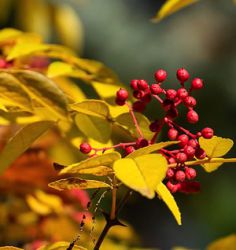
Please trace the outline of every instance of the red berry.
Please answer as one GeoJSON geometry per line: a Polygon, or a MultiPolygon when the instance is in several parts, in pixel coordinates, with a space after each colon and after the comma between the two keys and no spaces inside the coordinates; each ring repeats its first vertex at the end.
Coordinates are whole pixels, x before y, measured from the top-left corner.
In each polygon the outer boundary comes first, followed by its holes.
{"type": "Polygon", "coordinates": [[[133,95],[136,99],[140,99],[144,97],[145,93],[144,91],[140,90],[135,90],[134,92],[133,90],[133,95]]]}
{"type": "Polygon", "coordinates": [[[90,144],[86,142],[82,143],[80,145],[80,150],[83,154],[87,154],[91,152],[92,148],[90,144]]]}
{"type": "Polygon", "coordinates": [[[135,151],[135,148],[132,146],[127,146],[125,149],[125,151],[127,155],[135,151]]]}
{"type": "Polygon", "coordinates": [[[167,76],[167,72],[165,70],[161,69],[160,69],[156,71],[154,76],[155,76],[156,81],[158,82],[162,82],[166,80],[167,76]]]}
{"type": "Polygon", "coordinates": [[[213,129],[212,129],[208,127],[205,128],[201,131],[201,135],[206,139],[211,139],[213,137],[214,133],[213,129]]]}
{"type": "Polygon", "coordinates": [[[117,100],[122,101],[126,101],[127,100],[129,95],[127,90],[120,88],[120,90],[118,90],[116,94],[117,100]]]}
{"type": "Polygon", "coordinates": [[[139,112],[143,112],[146,106],[147,105],[143,102],[141,101],[137,101],[133,103],[132,107],[134,111],[139,112]]]}
{"type": "Polygon", "coordinates": [[[177,95],[180,99],[184,99],[185,98],[188,96],[188,91],[184,88],[179,88],[177,91],[177,95]]]}
{"type": "Polygon", "coordinates": [[[198,182],[191,182],[187,181],[189,182],[183,182],[179,184],[181,184],[178,190],[179,191],[187,194],[192,193],[196,193],[200,191],[200,183],[198,182]]]}
{"type": "Polygon", "coordinates": [[[159,84],[153,84],[150,86],[150,90],[152,94],[157,95],[161,94],[163,91],[163,90],[160,86],[159,84]]]}
{"type": "Polygon", "coordinates": [[[172,106],[171,106],[169,110],[167,111],[166,115],[167,117],[172,119],[177,117],[178,116],[178,112],[177,108],[176,108],[172,106]]]}
{"type": "Polygon", "coordinates": [[[185,147],[183,146],[187,145],[187,144],[189,140],[189,138],[186,134],[182,134],[178,136],[177,140],[180,141],[179,144],[180,147],[185,147]]]}
{"type": "Polygon", "coordinates": [[[198,143],[195,139],[190,139],[188,143],[188,145],[194,148],[197,148],[199,144],[198,143]]]}
{"type": "Polygon", "coordinates": [[[176,161],[174,157],[170,157],[168,160],[169,165],[170,164],[172,164],[176,163],[176,161]]]}
{"type": "Polygon", "coordinates": [[[149,88],[149,87],[148,83],[144,80],[142,80],[142,79],[137,82],[138,89],[143,90],[145,90],[149,88]]]}
{"type": "Polygon", "coordinates": [[[130,86],[133,90],[138,90],[138,81],[140,80],[134,79],[132,81],[131,79],[130,86]]]}
{"type": "Polygon", "coordinates": [[[178,182],[178,184],[174,184],[170,181],[168,181],[166,185],[167,187],[171,193],[175,193],[179,190],[180,186],[178,182]]]}
{"type": "Polygon", "coordinates": [[[149,144],[147,140],[142,138],[138,138],[136,141],[136,147],[138,148],[142,148],[148,146],[149,144]]]}
{"type": "Polygon", "coordinates": [[[202,148],[198,148],[195,153],[196,158],[200,159],[204,159],[206,157],[206,153],[202,148]]]}
{"type": "Polygon", "coordinates": [[[183,182],[185,180],[186,176],[184,171],[180,170],[178,170],[175,174],[175,179],[179,182],[183,182]]]}
{"type": "Polygon", "coordinates": [[[187,121],[192,124],[194,124],[198,122],[199,118],[198,114],[193,110],[189,110],[191,111],[188,111],[187,116],[187,121]]]}
{"type": "Polygon", "coordinates": [[[196,176],[196,170],[192,168],[188,167],[185,167],[185,172],[187,179],[191,180],[195,178],[196,176]]]}
{"type": "Polygon", "coordinates": [[[7,63],[4,59],[0,58],[0,68],[6,68],[7,67],[7,63]]]}
{"type": "Polygon", "coordinates": [[[175,173],[175,172],[172,168],[168,168],[166,175],[166,179],[167,177],[169,179],[174,177],[175,173]]]}
{"type": "Polygon", "coordinates": [[[116,98],[115,101],[117,105],[121,106],[125,105],[125,101],[119,100],[121,99],[116,98]]]}
{"type": "Polygon", "coordinates": [[[186,154],[181,152],[180,152],[176,154],[176,158],[177,162],[182,163],[183,163],[188,160],[186,159],[188,158],[186,154]]]}
{"type": "Polygon", "coordinates": [[[143,102],[148,103],[150,102],[152,98],[151,94],[147,92],[148,93],[145,93],[143,97],[141,99],[143,102]]]}
{"type": "Polygon", "coordinates": [[[174,100],[177,95],[177,94],[176,90],[172,89],[168,89],[166,92],[166,98],[170,100],[174,100]]]}
{"type": "Polygon", "coordinates": [[[173,105],[173,101],[169,100],[170,99],[165,99],[162,104],[163,109],[166,111],[168,111],[173,105]]]}
{"type": "Polygon", "coordinates": [[[184,101],[184,104],[188,107],[195,107],[196,106],[196,102],[197,103],[195,98],[191,96],[186,96],[188,97],[184,98],[183,103],[184,101]]]}
{"type": "Polygon", "coordinates": [[[168,138],[171,140],[176,140],[176,139],[178,135],[178,131],[175,129],[174,128],[170,128],[168,132],[168,138]]]}
{"type": "Polygon", "coordinates": [[[187,158],[191,158],[190,159],[194,157],[195,153],[195,149],[191,146],[186,145],[184,148],[184,153],[189,157],[187,158]]]}
{"type": "Polygon", "coordinates": [[[181,68],[177,70],[177,79],[182,83],[183,83],[188,80],[190,76],[187,70],[183,68],[181,68]]]}
{"type": "Polygon", "coordinates": [[[150,124],[149,127],[150,131],[153,132],[157,132],[160,128],[161,125],[159,120],[156,120],[150,124]]]}
{"type": "Polygon", "coordinates": [[[195,78],[192,80],[191,89],[201,89],[203,87],[203,83],[202,79],[198,78],[195,78]]]}

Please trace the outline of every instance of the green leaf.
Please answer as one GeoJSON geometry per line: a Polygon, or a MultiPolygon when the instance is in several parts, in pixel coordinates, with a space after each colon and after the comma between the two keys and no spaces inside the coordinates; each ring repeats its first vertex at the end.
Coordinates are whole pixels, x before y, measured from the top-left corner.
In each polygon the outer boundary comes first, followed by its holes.
{"type": "Polygon", "coordinates": [[[110,138],[112,130],[112,125],[109,121],[102,118],[97,117],[84,114],[80,113],[77,113],[75,117],[75,122],[77,126],[83,134],[96,140],[103,143],[106,143],[110,138]]]}
{"type": "Polygon", "coordinates": [[[89,180],[81,179],[77,177],[71,177],[63,179],[62,179],[49,183],[49,187],[53,188],[60,191],[65,190],[69,190],[77,188],[78,189],[85,189],[104,188],[110,188],[112,187],[108,184],[104,182],[95,180],[89,180]]]}
{"type": "Polygon", "coordinates": [[[44,133],[54,125],[54,123],[49,121],[40,121],[27,125],[18,131],[9,141],[0,154],[0,174],[9,166],[13,163],[16,158],[21,155],[24,151],[30,147],[30,145],[44,133]]]}
{"type": "Polygon", "coordinates": [[[174,198],[170,192],[167,188],[163,183],[159,183],[156,189],[156,191],[158,195],[164,202],[170,210],[175,218],[179,226],[180,224],[181,226],[181,215],[178,207],[176,203],[174,198]]]}
{"type": "Polygon", "coordinates": [[[60,174],[71,173],[78,173],[82,170],[87,169],[91,169],[96,167],[103,166],[111,167],[112,163],[117,160],[121,158],[121,155],[117,152],[110,152],[112,153],[107,153],[99,156],[95,156],[87,159],[78,163],[73,164],[66,167],[60,171],[60,174]]]}
{"type": "Polygon", "coordinates": [[[30,111],[32,110],[31,103],[31,101],[28,95],[22,88],[18,80],[10,74],[5,72],[0,72],[0,97],[5,100],[10,104],[14,106],[22,108],[23,110],[30,111]]]}
{"type": "Polygon", "coordinates": [[[149,155],[144,155],[133,158],[125,158],[118,160],[114,162],[113,167],[116,177],[126,185],[130,188],[136,191],[150,199],[154,198],[157,185],[164,179],[166,174],[167,168],[167,162],[165,158],[160,154],[147,154],[149,155]]]}
{"type": "Polygon", "coordinates": [[[130,154],[125,157],[127,158],[134,158],[142,155],[149,154],[153,152],[157,151],[168,146],[169,146],[179,143],[178,141],[165,141],[167,142],[162,142],[150,145],[146,147],[142,148],[136,150],[130,154]]]}
{"type": "MultiPolygon", "coordinates": [[[[139,135],[136,130],[133,120],[129,112],[121,114],[117,117],[116,117],[115,121],[129,130],[135,137],[139,137],[139,135]]],[[[146,139],[151,139],[153,136],[153,132],[151,132],[149,128],[150,122],[148,118],[140,113],[134,112],[136,113],[134,113],[140,128],[143,134],[146,139]]]]}
{"type": "Polygon", "coordinates": [[[101,118],[106,119],[108,119],[110,116],[109,106],[106,103],[106,102],[99,100],[85,100],[85,101],[78,103],[77,103],[70,105],[70,107],[71,109],[83,114],[84,114],[101,118]]]}
{"type": "MultiPolygon", "coordinates": [[[[69,245],[70,247],[70,242],[59,241],[59,242],[52,243],[45,246],[40,247],[38,250],[64,250],[68,249],[69,245]]],[[[73,250],[87,250],[86,248],[79,246],[75,245],[73,248],[73,250]]]]}
{"type": "Polygon", "coordinates": [[[15,70],[10,72],[18,79],[20,83],[22,88],[34,99],[49,110],[59,118],[64,120],[67,116],[67,102],[65,97],[63,93],[57,86],[55,83],[43,75],[39,73],[27,70],[15,70]]]}

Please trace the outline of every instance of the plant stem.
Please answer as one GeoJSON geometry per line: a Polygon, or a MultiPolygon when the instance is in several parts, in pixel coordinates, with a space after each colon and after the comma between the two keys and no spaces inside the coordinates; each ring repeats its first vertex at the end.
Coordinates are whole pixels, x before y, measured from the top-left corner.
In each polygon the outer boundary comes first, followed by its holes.
{"type": "Polygon", "coordinates": [[[114,174],[113,178],[113,182],[112,197],[112,205],[110,215],[110,219],[113,220],[116,218],[116,205],[117,189],[117,180],[114,174]]]}
{"type": "Polygon", "coordinates": [[[114,145],[110,147],[98,148],[94,148],[92,149],[96,152],[100,151],[104,151],[104,152],[108,150],[116,148],[129,146],[134,145],[137,143],[135,142],[129,142],[127,143],[121,143],[114,145]]]}

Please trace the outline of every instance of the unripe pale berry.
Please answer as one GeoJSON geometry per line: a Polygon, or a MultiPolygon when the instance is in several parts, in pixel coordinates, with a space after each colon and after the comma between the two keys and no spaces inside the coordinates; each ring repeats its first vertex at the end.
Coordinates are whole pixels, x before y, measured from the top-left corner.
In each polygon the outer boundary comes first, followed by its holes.
{"type": "Polygon", "coordinates": [[[180,152],[176,154],[176,158],[177,162],[182,163],[183,163],[188,160],[186,159],[188,158],[186,154],[181,152],[180,152]]]}
{"type": "Polygon", "coordinates": [[[212,129],[208,127],[205,128],[201,131],[201,135],[206,139],[211,139],[213,137],[214,133],[213,129],[212,129]]]}
{"type": "Polygon", "coordinates": [[[137,82],[138,89],[143,90],[145,90],[149,88],[149,86],[147,82],[144,80],[142,79],[137,82]]]}
{"type": "Polygon", "coordinates": [[[158,82],[162,82],[166,80],[167,76],[167,72],[165,70],[161,69],[160,69],[156,71],[154,76],[155,76],[156,81],[158,82]]]}
{"type": "Polygon", "coordinates": [[[189,138],[186,134],[182,134],[178,136],[177,140],[180,141],[179,144],[180,147],[185,147],[183,146],[187,145],[187,144],[189,140],[189,138]]]}
{"type": "Polygon", "coordinates": [[[188,96],[188,91],[184,88],[179,88],[177,91],[177,95],[180,99],[184,99],[185,98],[188,96]]]}
{"type": "Polygon", "coordinates": [[[204,159],[206,157],[206,153],[202,148],[198,148],[195,153],[196,158],[200,159],[204,159]]]}
{"type": "Polygon", "coordinates": [[[183,182],[185,180],[186,176],[184,171],[180,170],[176,171],[175,175],[175,179],[180,182],[183,182]]]}
{"type": "Polygon", "coordinates": [[[185,173],[188,180],[192,180],[193,179],[196,177],[196,170],[192,168],[188,167],[185,167],[185,173]]]}
{"type": "Polygon", "coordinates": [[[168,131],[168,138],[171,140],[176,140],[176,139],[178,135],[178,131],[176,129],[172,128],[171,127],[168,131]]]}
{"type": "Polygon", "coordinates": [[[125,151],[127,155],[135,151],[135,148],[132,146],[127,146],[125,149],[125,151]]]}
{"type": "Polygon", "coordinates": [[[128,99],[128,95],[129,95],[127,90],[121,88],[121,89],[117,91],[116,96],[117,100],[122,101],[126,101],[128,99]]]}
{"type": "Polygon", "coordinates": [[[203,83],[202,79],[198,78],[195,78],[192,80],[191,89],[201,89],[203,87],[203,83]]]}
{"type": "Polygon", "coordinates": [[[82,143],[80,145],[80,150],[83,154],[87,154],[91,152],[92,148],[90,144],[86,142],[82,143]]]}
{"type": "Polygon", "coordinates": [[[163,91],[163,90],[160,86],[159,84],[153,84],[150,86],[150,90],[153,95],[158,95],[162,93],[163,91]]]}
{"type": "Polygon", "coordinates": [[[168,89],[166,92],[166,98],[170,100],[174,100],[177,95],[177,94],[176,90],[172,89],[168,89]]]}
{"type": "Polygon", "coordinates": [[[143,112],[146,106],[147,105],[143,102],[141,101],[137,101],[133,103],[132,107],[134,111],[139,112],[143,112]]]}
{"type": "Polygon", "coordinates": [[[177,70],[177,79],[182,83],[188,80],[190,76],[187,70],[183,68],[181,68],[177,70]]]}
{"type": "Polygon", "coordinates": [[[193,110],[189,110],[187,114],[187,121],[192,124],[194,124],[198,122],[199,118],[198,114],[193,110]]]}
{"type": "Polygon", "coordinates": [[[167,177],[169,179],[174,177],[175,173],[175,172],[172,168],[168,168],[166,175],[166,179],[167,177]]]}
{"type": "Polygon", "coordinates": [[[183,99],[184,104],[188,107],[195,107],[197,103],[195,98],[191,96],[187,96],[187,97],[183,99]]]}
{"type": "Polygon", "coordinates": [[[132,81],[131,79],[130,86],[133,90],[138,90],[138,81],[140,80],[134,79],[132,81]]]}

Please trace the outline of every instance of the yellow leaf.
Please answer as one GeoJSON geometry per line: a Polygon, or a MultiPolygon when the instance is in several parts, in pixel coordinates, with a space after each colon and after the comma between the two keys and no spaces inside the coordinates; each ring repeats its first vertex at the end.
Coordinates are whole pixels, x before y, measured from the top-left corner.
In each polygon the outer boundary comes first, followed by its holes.
{"type": "Polygon", "coordinates": [[[110,138],[112,130],[112,125],[109,121],[102,118],[97,117],[84,114],[80,113],[77,113],[75,117],[75,122],[77,126],[82,133],[88,137],[103,143],[107,143],[110,138]]]}
{"type": "Polygon", "coordinates": [[[40,121],[38,122],[27,125],[18,131],[9,141],[0,154],[0,174],[9,166],[13,163],[15,159],[23,153],[26,149],[30,147],[31,144],[50,128],[55,124],[53,122],[45,121],[40,121]]]}
{"type": "Polygon", "coordinates": [[[22,88],[34,99],[53,113],[59,118],[63,120],[67,119],[67,101],[63,93],[57,86],[55,83],[43,75],[39,73],[27,70],[13,70],[15,71],[11,71],[11,72],[19,81],[22,88]]]}
{"type": "Polygon", "coordinates": [[[81,169],[77,171],[77,173],[82,174],[88,174],[98,176],[106,176],[112,174],[113,172],[111,168],[104,166],[99,166],[97,167],[91,168],[81,169]]]}
{"type": "Polygon", "coordinates": [[[179,226],[180,224],[181,226],[181,215],[178,207],[176,203],[174,198],[170,192],[167,188],[163,183],[159,183],[156,189],[156,191],[158,195],[164,202],[170,210],[175,218],[179,226]]]}
{"type": "Polygon", "coordinates": [[[26,197],[26,201],[29,206],[30,207],[32,211],[36,212],[38,214],[43,215],[47,215],[52,213],[53,212],[51,208],[47,205],[41,202],[33,196],[31,195],[27,195],[26,197]]]}
{"type": "Polygon", "coordinates": [[[115,99],[115,97],[116,93],[119,88],[119,85],[109,84],[105,84],[101,82],[95,81],[94,81],[91,83],[93,87],[99,96],[103,99],[108,100],[106,99],[111,99],[111,98],[115,99]]]}
{"type": "Polygon", "coordinates": [[[19,248],[11,246],[2,246],[4,247],[0,247],[0,250],[24,250],[21,248],[19,248]]]}
{"type": "Polygon", "coordinates": [[[132,154],[127,155],[127,158],[134,158],[145,154],[149,154],[155,151],[157,151],[165,147],[173,145],[179,143],[178,141],[165,141],[167,142],[162,142],[150,145],[146,147],[138,149],[131,153],[132,154]]]}
{"type": "Polygon", "coordinates": [[[112,187],[108,184],[104,182],[95,180],[89,180],[81,179],[77,177],[68,177],[70,178],[61,179],[54,182],[49,183],[49,187],[53,188],[60,191],[65,190],[76,189],[74,188],[81,189],[85,189],[104,188],[110,188],[112,187]]]}
{"type": "Polygon", "coordinates": [[[234,143],[233,142],[231,139],[214,136],[210,139],[206,139],[202,137],[199,138],[199,143],[201,148],[205,151],[207,156],[211,158],[216,157],[221,157],[225,155],[232,147],[234,143]]]}
{"type": "Polygon", "coordinates": [[[110,167],[114,161],[115,161],[121,158],[121,155],[117,152],[110,152],[112,153],[107,153],[99,156],[95,156],[87,159],[78,163],[73,164],[66,167],[60,171],[60,174],[71,173],[77,173],[82,170],[85,169],[96,168],[94,167],[105,166],[110,167]]]}
{"type": "Polygon", "coordinates": [[[126,185],[132,189],[140,193],[150,199],[154,198],[155,194],[155,190],[157,186],[164,178],[166,174],[167,168],[167,162],[165,158],[160,154],[150,154],[148,155],[144,155],[134,158],[126,158],[115,161],[113,165],[114,172],[118,179],[122,181],[126,185]]]}
{"type": "MultiPolygon", "coordinates": [[[[136,130],[133,120],[130,114],[131,113],[124,113],[116,117],[115,121],[129,130],[135,137],[139,137],[139,135],[136,130]]],[[[150,139],[153,137],[153,133],[151,132],[149,128],[150,122],[148,118],[140,113],[135,112],[135,116],[139,125],[140,128],[143,134],[146,139],[150,139]]]]}
{"type": "Polygon", "coordinates": [[[90,99],[91,100],[86,100],[82,102],[78,103],[72,104],[70,106],[71,109],[83,114],[94,116],[101,118],[106,119],[110,118],[109,106],[106,103],[106,102],[100,100],[96,100],[90,99]]]}
{"type": "Polygon", "coordinates": [[[0,42],[8,40],[13,39],[19,35],[23,33],[22,32],[18,30],[10,28],[4,28],[6,29],[2,29],[0,32],[0,42]]]}
{"type": "MultiPolygon", "coordinates": [[[[51,244],[44,246],[41,247],[37,250],[64,250],[68,249],[69,245],[70,247],[70,242],[67,242],[62,241],[58,242],[52,243],[51,244]]],[[[79,246],[76,245],[72,248],[75,250],[87,250],[86,248],[79,246]]],[[[6,250],[8,250],[7,248],[6,250]]]]}
{"type": "Polygon", "coordinates": [[[199,0],[167,0],[166,2],[161,8],[157,14],[153,19],[153,21],[159,21],[168,16],[192,4],[197,2],[199,0]]]}
{"type": "Polygon", "coordinates": [[[5,111],[3,112],[8,112],[8,111],[4,104],[0,102],[0,110],[5,111]]]}
{"type": "Polygon", "coordinates": [[[27,111],[31,111],[32,109],[31,101],[28,95],[22,88],[18,80],[10,74],[5,72],[0,72],[0,97],[5,100],[10,104],[14,106],[22,108],[22,109],[27,111]]]}
{"type": "Polygon", "coordinates": [[[112,117],[114,118],[122,114],[127,112],[127,110],[128,110],[126,105],[121,106],[117,105],[113,106],[113,105],[108,104],[110,112],[112,117]]]}
{"type": "Polygon", "coordinates": [[[236,234],[234,234],[218,239],[207,246],[207,250],[235,250],[236,248],[236,234]]]}

